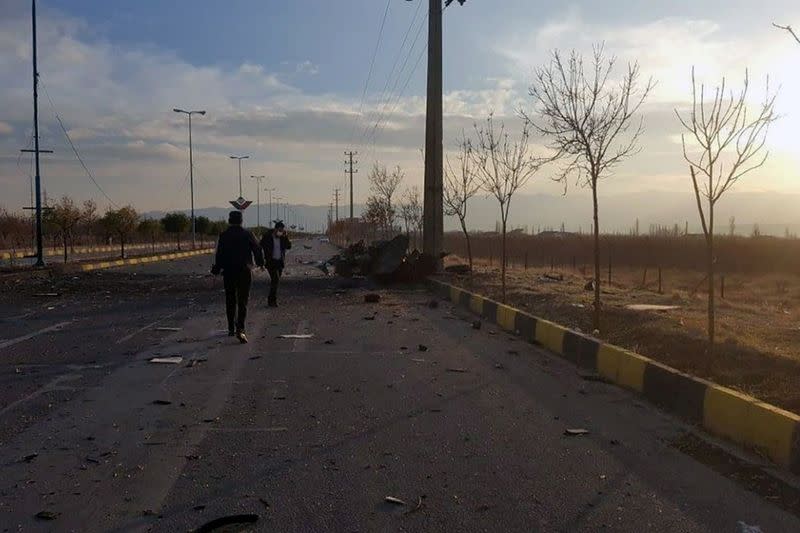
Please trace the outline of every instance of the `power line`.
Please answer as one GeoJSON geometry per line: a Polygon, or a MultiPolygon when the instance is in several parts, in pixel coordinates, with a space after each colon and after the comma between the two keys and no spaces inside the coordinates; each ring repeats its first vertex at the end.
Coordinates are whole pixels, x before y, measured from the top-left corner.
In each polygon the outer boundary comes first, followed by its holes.
{"type": "Polygon", "coordinates": [[[350,143],[352,143],[352,139],[355,132],[356,127],[359,123],[365,100],[367,91],[374,67],[375,61],[380,45],[391,2],[393,0],[387,0],[386,7],[383,16],[375,48],[372,57],[366,81],[365,82],[359,107],[358,114],[351,130],[350,143]]]}
{"type": "Polygon", "coordinates": [[[44,84],[40,77],[40,82],[42,87],[54,113],[55,117],[69,144],[73,152],[83,168],[87,175],[103,196],[115,207],[119,207],[104,190],[97,181],[89,169],[80,155],[75,145],[69,135],[64,125],[62,120],[56,110],[54,104],[44,84]]]}

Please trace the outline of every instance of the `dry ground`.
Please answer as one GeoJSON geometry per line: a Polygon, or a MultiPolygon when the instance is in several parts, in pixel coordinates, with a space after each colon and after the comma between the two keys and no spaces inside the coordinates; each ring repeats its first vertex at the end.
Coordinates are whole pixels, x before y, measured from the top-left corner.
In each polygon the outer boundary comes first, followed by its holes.
{"type": "MultiPolygon", "coordinates": [[[[800,308],[800,275],[725,276],[725,300],[718,298],[717,321],[718,344],[716,362],[711,370],[707,371],[705,339],[707,296],[703,272],[672,270],[662,272],[663,294],[658,293],[657,272],[649,271],[646,285],[642,285],[643,270],[615,267],[612,273],[612,284],[607,284],[607,271],[603,272],[601,285],[604,311],[600,337],[694,375],[707,378],[800,414],[800,323],[797,319],[800,308]],[[677,305],[679,309],[664,312],[634,311],[625,308],[630,304],[654,304],[677,305]]],[[[593,292],[584,290],[585,282],[592,277],[590,270],[574,269],[569,266],[555,269],[512,266],[508,273],[507,303],[537,315],[590,334],[593,292]],[[544,274],[563,274],[563,282],[546,278],[544,274]]],[[[451,282],[500,301],[500,266],[478,261],[473,276],[452,276],[451,282]]],[[[451,257],[448,262],[462,262],[458,257],[451,257]]]]}

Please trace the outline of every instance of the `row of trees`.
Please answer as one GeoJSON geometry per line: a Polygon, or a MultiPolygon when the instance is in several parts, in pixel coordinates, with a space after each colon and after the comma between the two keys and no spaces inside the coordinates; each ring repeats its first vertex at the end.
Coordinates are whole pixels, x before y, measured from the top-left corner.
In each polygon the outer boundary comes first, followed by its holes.
{"type": "MultiPolygon", "coordinates": [[[[530,90],[534,112],[520,111],[521,131],[514,139],[501,122],[498,126],[491,114],[481,126],[475,124],[472,139],[463,134],[458,141],[457,164],[446,163],[444,199],[446,214],[458,217],[466,238],[470,265],[472,260],[466,220],[468,200],[481,191],[493,196],[499,203],[502,238],[501,283],[503,301],[506,296],[506,229],[513,195],[546,165],[554,167],[554,179],[563,184],[565,195],[570,182],[591,189],[593,208],[594,301],[593,328],[599,332],[601,323],[600,223],[598,197],[598,186],[621,163],[640,151],[639,142],[643,132],[643,119],[637,114],[655,86],[654,79],[642,80],[638,63],[628,64],[621,74],[616,72],[616,57],[606,55],[603,46],[598,45],[588,60],[574,50],[567,56],[555,50],[549,63],[534,70],[534,80],[530,90]],[[546,142],[546,154],[537,154],[529,141],[534,132],[546,142]]],[[[754,106],[748,98],[750,83],[747,73],[739,91],[730,90],[725,79],[711,91],[697,81],[692,69],[692,106],[686,111],[675,110],[678,122],[683,128],[683,156],[686,161],[706,244],[706,264],[708,287],[708,317],[709,365],[713,363],[715,328],[714,230],[715,208],[721,197],[745,175],[763,165],[768,155],[764,147],[769,126],[777,117],[774,110],[775,96],[768,84],[762,101],[754,106]]]]}
{"type": "MultiPolygon", "coordinates": [[[[90,200],[79,204],[69,197],[65,195],[44,212],[44,231],[46,238],[52,239],[53,245],[62,249],[64,262],[68,261],[70,252],[74,253],[76,244],[101,241],[105,243],[118,242],[121,256],[126,257],[126,245],[134,240],[150,242],[154,251],[156,244],[166,233],[176,240],[178,250],[181,246],[181,236],[191,230],[191,219],[183,213],[169,213],[160,219],[143,217],[130,205],[108,210],[102,215],[98,214],[96,204],[90,200]]],[[[17,248],[30,246],[31,232],[31,222],[29,218],[14,214],[0,207],[0,238],[4,247],[17,248]]],[[[224,221],[211,221],[208,217],[200,216],[195,219],[196,233],[201,236],[215,236],[222,232],[227,225],[224,221]]]]}
{"type": "Polygon", "coordinates": [[[422,231],[423,213],[420,191],[416,185],[406,188],[398,200],[397,195],[405,175],[399,165],[390,171],[383,164],[375,163],[368,177],[370,185],[370,192],[363,217],[365,222],[378,229],[381,235],[386,239],[402,229],[416,244],[422,231]],[[403,228],[397,227],[400,222],[403,228]]]}

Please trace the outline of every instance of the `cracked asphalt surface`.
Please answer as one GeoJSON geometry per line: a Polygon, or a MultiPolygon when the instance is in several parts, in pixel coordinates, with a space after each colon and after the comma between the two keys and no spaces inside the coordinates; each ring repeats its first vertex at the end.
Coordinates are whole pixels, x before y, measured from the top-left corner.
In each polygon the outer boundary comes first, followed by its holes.
{"type": "Polygon", "coordinates": [[[487,325],[473,330],[473,317],[443,301],[431,307],[432,295],[420,288],[373,288],[365,281],[329,278],[314,269],[291,261],[331,256],[328,244],[297,243],[283,284],[279,309],[266,308],[267,277],[258,272],[251,297],[247,346],[225,336],[221,280],[208,275],[210,256],[33,282],[4,281],[0,320],[0,528],[4,531],[186,531],[225,515],[256,514],[259,520],[248,528],[259,531],[736,531],[739,520],[768,532],[800,531],[798,518],[670,445],[691,429],[614,386],[582,379],[571,364],[487,325]],[[182,356],[180,365],[149,363],[157,356],[182,356]],[[363,303],[366,292],[379,292],[380,304],[363,303]],[[312,339],[278,339],[281,334],[314,334],[312,339]],[[571,428],[587,429],[586,436],[565,436],[571,428]]]}

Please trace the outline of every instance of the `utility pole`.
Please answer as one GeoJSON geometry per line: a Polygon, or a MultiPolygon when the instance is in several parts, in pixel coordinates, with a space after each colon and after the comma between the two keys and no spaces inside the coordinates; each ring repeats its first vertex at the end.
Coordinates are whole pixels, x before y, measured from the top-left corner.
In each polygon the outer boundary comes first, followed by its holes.
{"type": "Polygon", "coordinates": [[[190,175],[190,192],[191,214],[192,246],[193,250],[195,248],[196,226],[195,220],[194,203],[193,176],[193,162],[192,139],[192,114],[206,115],[206,111],[202,110],[198,111],[186,111],[178,108],[174,108],[173,111],[177,113],[186,114],[188,117],[189,139],[189,153],[190,175]]]}
{"type": "MultiPolygon", "coordinates": [[[[41,186],[40,161],[40,153],[53,153],[49,150],[40,150],[39,139],[38,108],[38,83],[37,38],[36,1],[32,0],[32,52],[33,74],[33,99],[34,121],[34,148],[33,152],[35,157],[35,206],[30,206],[35,208],[36,230],[36,266],[40,267],[44,266],[43,241],[43,232],[41,186]]],[[[31,152],[31,150],[22,150],[22,152],[31,152]]]]}
{"type": "Polygon", "coordinates": [[[339,195],[340,189],[336,187],[335,192],[335,219],[337,223],[339,220],[339,195]]]}
{"type": "Polygon", "coordinates": [[[251,179],[255,179],[257,183],[257,227],[259,232],[261,227],[260,222],[260,196],[261,184],[262,180],[266,178],[266,176],[252,176],[251,174],[251,179]]]}
{"type": "MultiPolygon", "coordinates": [[[[423,242],[423,252],[434,257],[440,266],[443,243],[443,148],[442,55],[442,0],[429,0],[429,18],[427,89],[426,129],[424,187],[423,242]]],[[[455,0],[444,0],[445,8],[455,0]]],[[[457,0],[461,6],[467,0],[457,0]]]]}
{"type": "Polygon", "coordinates": [[[359,152],[355,152],[351,151],[349,152],[345,152],[345,155],[349,157],[349,161],[347,159],[345,162],[346,166],[349,162],[349,169],[344,171],[349,174],[350,194],[350,219],[352,220],[354,217],[354,195],[353,178],[353,174],[358,172],[357,168],[354,171],[354,164],[358,164],[358,161],[354,161],[353,157],[359,152]]]}

